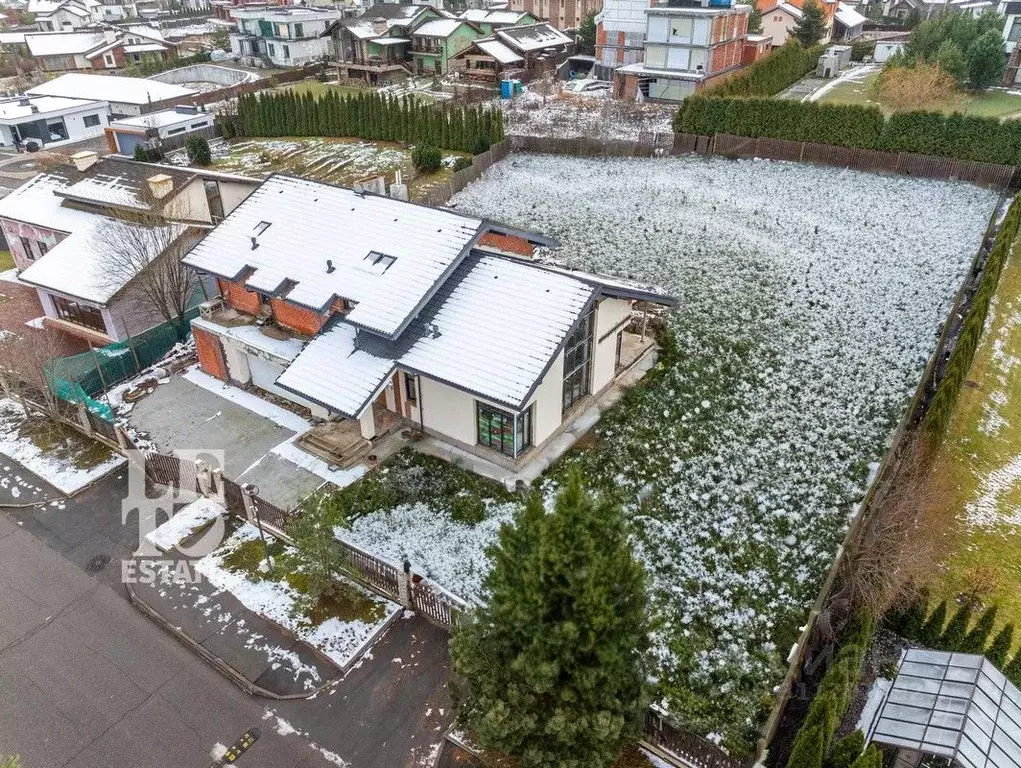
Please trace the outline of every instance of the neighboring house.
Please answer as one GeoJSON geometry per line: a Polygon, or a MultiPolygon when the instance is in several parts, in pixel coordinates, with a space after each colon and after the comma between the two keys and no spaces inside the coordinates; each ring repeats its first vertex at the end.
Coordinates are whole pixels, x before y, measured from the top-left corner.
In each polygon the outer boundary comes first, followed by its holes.
{"type": "Polygon", "coordinates": [[[476,40],[484,36],[479,27],[472,23],[459,19],[442,18],[427,20],[411,28],[409,32],[411,42],[408,50],[410,57],[412,71],[416,74],[443,75],[447,73],[450,61],[454,56],[470,46],[476,40]]]}
{"type": "Polygon", "coordinates": [[[460,14],[458,18],[471,22],[480,28],[484,35],[492,35],[496,30],[507,27],[528,25],[538,23],[540,19],[527,12],[504,10],[470,9],[460,14]]]}
{"type": "Polygon", "coordinates": [[[778,47],[784,44],[790,37],[795,27],[802,17],[802,12],[799,8],[787,2],[780,2],[775,4],[771,4],[761,11],[762,17],[762,33],[770,38],[774,47],[778,47]]]}
{"type": "Polygon", "coordinates": [[[231,12],[236,9],[255,8],[266,8],[272,6],[282,7],[288,4],[287,0],[210,0],[210,4],[214,18],[227,22],[232,22],[231,12]]]}
{"type": "Polygon", "coordinates": [[[527,12],[537,19],[547,20],[555,27],[560,30],[575,30],[582,26],[585,20],[590,14],[599,12],[603,5],[602,0],[510,0],[508,10],[520,13],[527,12]]]}
{"type": "Polygon", "coordinates": [[[907,18],[913,11],[917,11],[923,19],[929,18],[944,12],[954,11],[959,4],[964,1],[952,2],[952,0],[885,0],[884,9],[885,16],[902,20],[907,18]]]}
{"type": "Polygon", "coordinates": [[[29,56],[29,51],[25,39],[26,32],[22,31],[7,31],[5,32],[0,32],[0,51],[7,53],[17,53],[23,56],[29,56]]]}
{"type": "Polygon", "coordinates": [[[452,68],[467,79],[495,85],[501,79],[512,78],[528,82],[555,71],[560,64],[566,60],[573,43],[572,39],[545,22],[519,26],[500,28],[493,36],[477,40],[468,48],[455,56],[451,63],[452,68]]]}
{"type": "Polygon", "coordinates": [[[431,5],[413,4],[379,3],[371,7],[361,17],[344,19],[330,23],[323,35],[329,39],[329,55],[336,63],[343,76],[353,79],[363,79],[370,84],[381,84],[404,77],[410,70],[410,29],[427,21],[447,17],[431,5]]]}
{"type": "Polygon", "coordinates": [[[646,11],[651,4],[650,0],[606,0],[596,19],[596,37],[595,56],[597,60],[594,76],[604,79],[611,79],[613,70],[620,66],[639,63],[643,61],[645,47],[645,35],[647,26],[646,11]]]}
{"type": "Polygon", "coordinates": [[[703,5],[696,7],[657,7],[648,9],[644,62],[618,68],[614,74],[614,97],[630,100],[641,98],[669,101],[680,101],[699,90],[723,79],[742,66],[751,5],[717,6],[718,1],[703,0],[703,5]]]}
{"type": "Polygon", "coordinates": [[[167,102],[198,94],[194,89],[150,79],[79,73],[69,73],[28,89],[28,96],[58,96],[68,98],[80,98],[108,102],[111,119],[128,117],[159,110],[167,102]]]}
{"type": "Polygon", "coordinates": [[[1021,41],[1021,2],[1015,0],[1008,2],[1000,2],[997,8],[997,13],[1004,17],[1003,35],[1005,52],[1011,54],[1014,50],[1018,42],[1021,41]]]}
{"type": "Polygon", "coordinates": [[[36,143],[38,147],[54,148],[63,144],[87,139],[102,135],[108,119],[109,105],[103,101],[47,96],[21,96],[0,100],[0,146],[20,148],[30,141],[36,143]]]}
{"type": "Polygon", "coordinates": [[[897,53],[903,52],[907,39],[907,32],[901,36],[881,39],[877,40],[873,58],[874,62],[879,63],[884,63],[890,58],[897,53]]]}
{"type": "Polygon", "coordinates": [[[119,69],[128,65],[141,63],[148,59],[165,60],[177,58],[177,44],[164,39],[161,33],[153,28],[139,25],[122,28],[105,25],[84,28],[71,32],[46,32],[26,34],[25,41],[30,53],[43,71],[106,70],[119,69]]]}
{"type": "Polygon", "coordinates": [[[182,245],[191,243],[245,199],[260,182],[252,179],[194,169],[140,163],[117,157],[100,158],[95,152],[80,152],[67,164],[37,176],[0,201],[0,224],[19,272],[19,281],[36,287],[45,315],[43,324],[102,345],[128,338],[166,321],[142,297],[134,274],[110,268],[110,242],[144,240],[138,233],[150,221],[169,222],[178,228],[182,245]]]}
{"type": "Polygon", "coordinates": [[[672,305],[674,300],[653,289],[619,279],[542,265],[532,260],[534,245],[551,245],[546,238],[445,209],[428,207],[297,178],[274,175],[189,253],[183,262],[218,281],[223,300],[206,306],[192,325],[201,369],[222,380],[256,387],[310,409],[316,417],[332,419],[327,431],[348,436],[328,458],[338,465],[392,431],[411,427],[512,470],[529,460],[590,409],[592,399],[653,350],[651,341],[631,332],[633,301],[672,305]]]}
{"type": "Polygon", "coordinates": [[[34,21],[37,31],[70,31],[91,25],[96,20],[85,3],[78,0],[68,0],[60,3],[46,3],[46,10],[37,12],[34,21]]]}
{"type": "Polygon", "coordinates": [[[237,21],[238,29],[230,33],[231,52],[248,66],[296,67],[322,60],[330,54],[330,45],[323,35],[330,23],[344,18],[345,11],[295,7],[271,7],[260,9],[241,8],[232,10],[231,15],[237,21]]]}
{"type": "Polygon", "coordinates": [[[158,147],[162,140],[209,128],[214,125],[214,114],[200,111],[196,106],[178,106],[171,109],[113,121],[105,131],[108,145],[111,152],[132,156],[137,145],[148,149],[158,147]]]}
{"type": "Polygon", "coordinates": [[[856,39],[862,35],[864,23],[869,19],[843,2],[839,2],[834,18],[834,26],[832,39],[837,41],[848,42],[856,39]]]}

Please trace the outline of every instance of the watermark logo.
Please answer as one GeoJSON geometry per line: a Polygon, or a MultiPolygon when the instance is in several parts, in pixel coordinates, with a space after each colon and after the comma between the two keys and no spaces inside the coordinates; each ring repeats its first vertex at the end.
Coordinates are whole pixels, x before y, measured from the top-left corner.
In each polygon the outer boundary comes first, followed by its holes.
{"type": "Polygon", "coordinates": [[[217,479],[224,466],[223,450],[197,449],[175,451],[173,456],[155,456],[150,463],[156,482],[148,482],[144,455],[133,451],[128,464],[128,493],[122,501],[121,519],[123,525],[137,524],[138,544],[131,560],[122,561],[122,582],[133,584],[181,584],[201,581],[201,575],[194,569],[193,562],[215,551],[223,542],[227,531],[224,516],[215,512],[215,504],[224,507],[223,484],[217,479]],[[212,504],[194,504],[204,497],[212,504]]]}

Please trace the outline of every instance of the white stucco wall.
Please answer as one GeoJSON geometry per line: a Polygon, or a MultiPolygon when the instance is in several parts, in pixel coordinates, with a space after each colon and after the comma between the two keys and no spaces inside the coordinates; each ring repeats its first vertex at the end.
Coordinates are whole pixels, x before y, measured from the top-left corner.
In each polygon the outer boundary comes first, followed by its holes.
{"type": "Polygon", "coordinates": [[[595,318],[595,342],[593,352],[592,383],[591,388],[593,393],[598,392],[612,381],[615,372],[617,332],[613,330],[631,317],[631,301],[616,299],[605,299],[599,302],[595,318]]]}
{"type": "Polygon", "coordinates": [[[419,376],[419,404],[422,410],[423,425],[427,430],[431,430],[468,445],[476,445],[475,398],[471,395],[431,379],[419,376]]]}
{"type": "Polygon", "coordinates": [[[555,360],[530,401],[529,405],[533,407],[533,431],[532,442],[533,446],[539,445],[551,436],[560,426],[562,419],[563,391],[563,355],[561,351],[555,360]]]}
{"type": "Polygon", "coordinates": [[[789,14],[778,9],[762,16],[762,34],[772,37],[772,45],[779,46],[784,44],[790,35],[791,31],[797,23],[794,17],[789,14]]]}
{"type": "Polygon", "coordinates": [[[252,184],[226,181],[222,180],[218,180],[222,202],[225,214],[229,214],[255,190],[256,186],[252,184]]]}

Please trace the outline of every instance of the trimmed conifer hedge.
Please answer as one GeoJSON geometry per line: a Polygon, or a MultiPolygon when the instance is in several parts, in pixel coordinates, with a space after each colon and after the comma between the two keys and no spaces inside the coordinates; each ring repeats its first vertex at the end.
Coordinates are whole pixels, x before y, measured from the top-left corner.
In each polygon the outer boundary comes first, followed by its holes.
{"type": "Polygon", "coordinates": [[[716,86],[706,89],[705,96],[772,96],[786,89],[815,68],[825,46],[821,45],[805,48],[793,38],[767,57],[758,61],[737,75],[716,86]]]}
{"type": "Polygon", "coordinates": [[[851,148],[871,149],[890,152],[907,152],[948,157],[965,160],[1010,165],[1021,165],[1021,121],[1000,121],[990,118],[919,111],[896,113],[886,119],[877,107],[765,99],[721,98],[707,94],[687,97],[679,109],[674,122],[676,132],[709,135],[718,133],[813,142],[851,148]]]}
{"type": "Polygon", "coordinates": [[[996,291],[1006,259],[1021,227],[1021,195],[1014,198],[996,236],[977,289],[973,297],[959,333],[958,339],[946,367],[943,378],[931,402],[924,421],[925,426],[935,434],[944,434],[953,413],[957,398],[966,378],[982,336],[991,300],[996,291]]]}
{"type": "Polygon", "coordinates": [[[353,137],[381,141],[392,141],[426,145],[475,154],[504,139],[501,111],[478,106],[429,105],[411,97],[396,98],[370,91],[342,96],[336,92],[329,92],[317,98],[310,94],[283,92],[245,95],[239,98],[237,126],[246,137],[320,136],[353,137]]]}

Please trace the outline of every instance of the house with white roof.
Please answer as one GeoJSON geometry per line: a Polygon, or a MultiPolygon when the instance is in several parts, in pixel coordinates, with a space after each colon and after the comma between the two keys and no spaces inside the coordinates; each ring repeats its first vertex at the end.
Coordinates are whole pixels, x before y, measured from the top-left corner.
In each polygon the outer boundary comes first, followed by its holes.
{"type": "MultiPolygon", "coordinates": [[[[166,321],[146,297],[136,280],[143,266],[135,253],[131,261],[139,271],[125,268],[126,257],[119,260],[119,268],[111,268],[111,252],[121,245],[128,249],[140,244],[158,244],[163,253],[150,253],[151,258],[181,258],[187,247],[220,221],[255,189],[259,182],[249,178],[194,169],[141,163],[112,156],[101,159],[95,152],[79,152],[70,163],[37,176],[0,201],[0,224],[10,248],[21,282],[35,287],[45,314],[43,325],[80,337],[100,346],[129,338],[166,321]]],[[[195,304],[204,296],[195,295],[195,304]]]]}
{"type": "Polygon", "coordinates": [[[214,113],[202,111],[196,106],[180,105],[170,109],[112,121],[106,131],[108,146],[111,152],[130,156],[134,154],[136,146],[140,145],[147,149],[155,149],[164,140],[174,136],[180,136],[213,127],[214,123],[214,113]]]}
{"type": "Polygon", "coordinates": [[[255,387],[308,408],[314,416],[328,420],[323,432],[345,435],[338,443],[325,438],[314,444],[326,460],[342,466],[397,429],[411,428],[510,470],[520,467],[591,410],[593,399],[654,352],[652,341],[635,330],[632,307],[637,301],[668,305],[675,301],[655,289],[634,282],[545,265],[534,258],[536,247],[554,245],[547,238],[453,211],[419,205],[303,179],[274,175],[199,243],[183,261],[218,282],[222,299],[204,306],[192,326],[201,369],[222,380],[255,387]]]}
{"type": "Polygon", "coordinates": [[[541,20],[530,13],[522,11],[482,9],[467,9],[457,17],[476,24],[485,35],[492,35],[496,30],[501,28],[534,24],[541,20]]]}
{"type": "Polygon", "coordinates": [[[834,18],[833,39],[837,41],[848,42],[856,39],[862,35],[864,23],[869,19],[846,3],[839,2],[834,18]]]}
{"type": "Polygon", "coordinates": [[[330,24],[345,17],[346,11],[300,6],[289,7],[239,8],[231,10],[231,17],[237,22],[237,29],[229,34],[231,53],[249,66],[297,67],[322,60],[329,54],[329,45],[323,35],[330,24]]]}
{"type": "Polygon", "coordinates": [[[492,36],[475,41],[469,48],[456,55],[451,63],[453,69],[466,79],[493,84],[503,79],[514,78],[528,82],[555,70],[568,56],[573,43],[572,39],[545,21],[518,26],[498,28],[492,36]]]}
{"type": "Polygon", "coordinates": [[[54,148],[61,145],[102,135],[108,120],[109,105],[105,102],[85,99],[45,96],[19,96],[0,100],[0,146],[19,148],[33,142],[39,148],[54,148]]]}
{"type": "Polygon", "coordinates": [[[25,35],[25,43],[43,71],[113,70],[152,59],[164,60],[176,58],[178,44],[164,39],[157,29],[145,26],[115,27],[107,25],[94,25],[70,31],[29,33],[25,35]]]}
{"type": "Polygon", "coordinates": [[[185,97],[198,95],[196,90],[185,87],[152,79],[80,73],[69,73],[31,87],[26,93],[30,96],[57,96],[67,98],[80,98],[106,102],[109,106],[111,118],[131,117],[158,110],[168,103],[185,97]]]}

